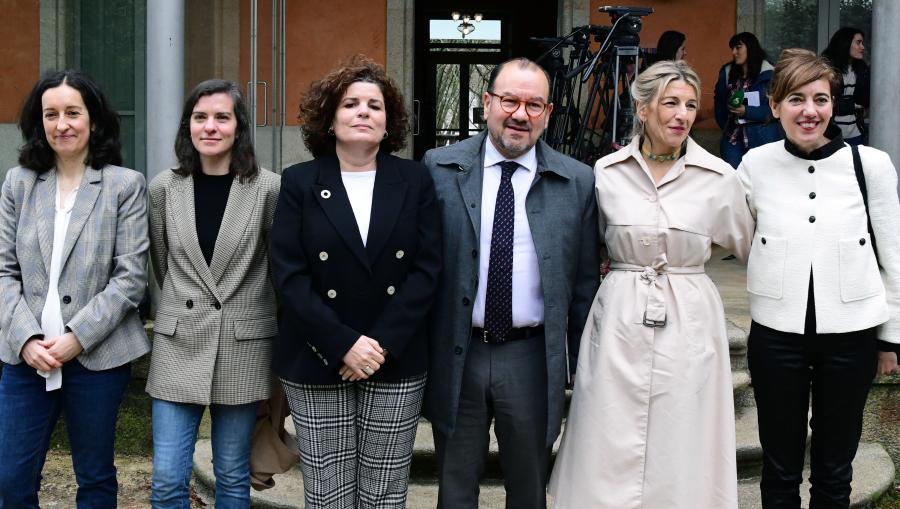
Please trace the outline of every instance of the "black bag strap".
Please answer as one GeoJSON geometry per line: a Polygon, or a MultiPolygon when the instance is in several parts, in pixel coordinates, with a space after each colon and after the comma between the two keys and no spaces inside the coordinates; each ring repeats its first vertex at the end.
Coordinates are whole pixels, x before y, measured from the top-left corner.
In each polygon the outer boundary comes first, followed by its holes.
{"type": "Polygon", "coordinates": [[[862,195],[867,218],[867,226],[870,237],[871,245],[879,267],[881,267],[878,257],[878,252],[876,246],[876,239],[873,230],[869,212],[867,188],[865,177],[863,171],[861,159],[857,145],[851,145],[851,149],[853,158],[853,163],[856,179],[862,195]]]}

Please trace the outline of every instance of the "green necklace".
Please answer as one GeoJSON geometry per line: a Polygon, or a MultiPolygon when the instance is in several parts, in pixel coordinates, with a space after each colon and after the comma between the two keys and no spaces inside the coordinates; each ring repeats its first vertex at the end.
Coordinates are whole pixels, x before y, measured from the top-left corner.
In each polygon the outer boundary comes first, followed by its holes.
{"type": "Polygon", "coordinates": [[[680,155],[680,149],[672,153],[668,154],[664,154],[660,155],[654,154],[648,151],[644,151],[642,147],[641,151],[644,156],[653,161],[665,162],[666,161],[673,161],[677,159],[680,155]]]}

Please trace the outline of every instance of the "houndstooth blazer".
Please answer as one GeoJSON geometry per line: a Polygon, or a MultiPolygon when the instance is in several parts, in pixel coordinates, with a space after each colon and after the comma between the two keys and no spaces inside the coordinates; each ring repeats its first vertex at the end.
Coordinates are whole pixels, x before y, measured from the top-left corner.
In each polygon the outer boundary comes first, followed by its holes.
{"type": "MultiPolygon", "coordinates": [[[[76,359],[89,370],[102,370],[124,365],[149,351],[149,342],[137,312],[137,307],[146,292],[148,239],[147,232],[147,197],[144,177],[139,172],[114,166],[107,166],[99,170],[87,167],[77,196],[65,238],[58,286],[63,322],[75,335],[84,350],[76,359]]],[[[17,166],[7,172],[0,200],[0,361],[18,365],[22,348],[29,338],[43,335],[39,320],[46,300],[53,240],[57,180],[55,169],[41,173],[17,166]]]]}
{"type": "Polygon", "coordinates": [[[169,169],[154,178],[150,185],[151,258],[156,280],[161,290],[154,326],[154,335],[147,389],[152,397],[169,401],[198,404],[243,404],[268,398],[271,378],[270,370],[272,338],[277,334],[276,299],[270,279],[268,238],[280,188],[280,176],[262,169],[256,178],[241,183],[236,177],[232,185],[211,261],[207,266],[196,233],[193,178],[180,176],[169,169]]]}

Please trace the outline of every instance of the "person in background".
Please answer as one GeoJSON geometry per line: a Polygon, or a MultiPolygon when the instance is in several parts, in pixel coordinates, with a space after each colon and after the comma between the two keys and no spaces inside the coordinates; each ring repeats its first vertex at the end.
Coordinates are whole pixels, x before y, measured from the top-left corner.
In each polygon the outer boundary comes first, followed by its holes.
{"type": "Polygon", "coordinates": [[[715,88],[714,102],[715,118],[723,133],[720,142],[720,157],[736,169],[744,154],[750,149],[780,139],[782,135],[779,125],[771,120],[771,112],[767,99],[767,93],[772,76],[773,66],[765,59],[766,55],[755,35],[747,31],[734,35],[729,42],[733,59],[721,68],[715,88]]]}
{"type": "Polygon", "coordinates": [[[686,38],[685,34],[674,30],[670,30],[662,33],[658,41],[656,48],[656,62],[666,60],[683,60],[687,55],[686,42],[686,38]]]}
{"type": "Polygon", "coordinates": [[[875,373],[896,373],[900,338],[900,214],[895,167],[886,153],[863,145],[858,151],[868,197],[864,198],[856,175],[853,149],[843,142],[840,130],[829,124],[834,112],[833,96],[840,89],[839,76],[826,59],[804,49],[784,49],[774,71],[769,105],[786,133],[785,142],[768,144],[748,152],[738,170],[757,224],[746,271],[752,321],[748,342],[748,362],[757,408],[763,459],[761,487],[763,509],[799,508],[808,426],[812,429],[810,444],[810,508],[849,508],[853,461],[862,431],[863,411],[875,373]]]}
{"type": "Polygon", "coordinates": [[[573,398],[549,490],[556,509],[738,509],[734,411],[729,347],[723,305],[715,285],[704,272],[713,244],[721,245],[746,260],[754,225],[738,176],[725,162],[709,153],[688,137],[700,106],[701,86],[697,74],[683,61],[662,61],[646,69],[631,86],[636,111],[634,137],[628,146],[599,160],[595,166],[595,192],[599,210],[599,228],[612,269],[596,294],[581,342],[573,398]]]}
{"type": "Polygon", "coordinates": [[[0,359],[4,364],[0,381],[0,508],[37,508],[42,469],[54,428],[60,414],[65,420],[77,484],[76,505],[80,508],[114,508],[117,504],[117,483],[114,451],[117,413],[130,377],[130,363],[150,350],[150,344],[137,311],[147,287],[147,196],[144,175],[118,166],[122,163],[118,116],[96,83],[86,75],[72,70],[45,73],[28,94],[18,123],[25,142],[19,153],[19,166],[8,171],[0,195],[0,359]]]}
{"type": "Polygon", "coordinates": [[[188,507],[192,459],[200,422],[206,407],[210,408],[212,448],[217,507],[248,507],[250,502],[249,457],[258,404],[269,397],[272,340],[277,332],[275,293],[269,277],[269,235],[280,186],[280,176],[259,168],[250,137],[251,122],[241,90],[233,82],[215,79],[199,83],[186,99],[174,146],[179,167],[159,173],[150,184],[152,259],[155,276],[161,290],[154,326],[154,339],[146,390],[152,398],[154,461],[150,500],[154,508],[188,507]]]}
{"type": "Polygon", "coordinates": [[[842,79],[842,86],[835,100],[833,121],[840,127],[844,142],[851,145],[865,144],[868,134],[863,121],[870,102],[870,70],[864,59],[864,35],[861,30],[851,27],[843,27],[836,31],[822,55],[827,58],[837,73],[842,79]]]}
{"type": "Polygon", "coordinates": [[[435,295],[441,264],[441,230],[440,213],[432,179],[423,164],[390,155],[404,146],[408,128],[403,96],[381,67],[368,57],[357,56],[312,84],[301,100],[300,113],[304,141],[315,159],[286,168],[272,231],[272,271],[281,297],[282,310],[274,367],[285,389],[297,433],[306,508],[405,508],[411,456],[425,388],[427,365],[427,314],[435,295]]]}

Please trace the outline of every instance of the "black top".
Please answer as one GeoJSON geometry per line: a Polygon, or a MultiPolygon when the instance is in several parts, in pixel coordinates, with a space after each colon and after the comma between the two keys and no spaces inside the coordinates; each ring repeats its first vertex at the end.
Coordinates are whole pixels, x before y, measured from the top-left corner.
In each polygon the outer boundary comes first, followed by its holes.
{"type": "Polygon", "coordinates": [[[821,160],[829,157],[845,146],[842,137],[840,129],[832,123],[826,128],[824,135],[830,142],[808,153],[803,152],[799,147],[786,138],[784,140],[784,146],[786,151],[799,158],[807,160],[821,160]]]}
{"type": "Polygon", "coordinates": [[[199,244],[207,264],[211,262],[218,234],[224,214],[234,176],[230,174],[226,175],[209,175],[196,172],[193,176],[194,182],[194,200],[196,231],[199,244]]]}

